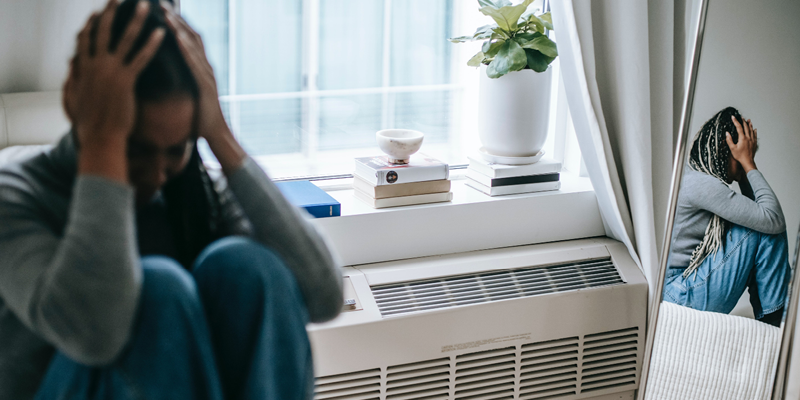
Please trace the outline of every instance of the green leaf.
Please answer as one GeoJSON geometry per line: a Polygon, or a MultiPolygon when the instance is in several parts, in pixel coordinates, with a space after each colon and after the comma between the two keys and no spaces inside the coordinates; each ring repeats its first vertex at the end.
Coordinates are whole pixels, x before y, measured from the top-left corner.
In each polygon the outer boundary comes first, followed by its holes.
{"type": "Polygon", "coordinates": [[[546,28],[550,30],[554,30],[552,23],[552,16],[550,12],[547,12],[547,13],[540,15],[539,18],[544,24],[546,28]]]}
{"type": "Polygon", "coordinates": [[[491,37],[494,32],[494,29],[498,26],[494,24],[489,24],[491,25],[486,25],[478,28],[472,37],[477,40],[487,39],[491,38],[491,37]]]}
{"type": "Polygon", "coordinates": [[[556,58],[554,57],[549,57],[543,54],[537,50],[529,49],[524,50],[527,60],[527,66],[533,70],[537,72],[544,72],[547,68],[550,63],[556,58]]]}
{"type": "Polygon", "coordinates": [[[498,27],[492,32],[494,32],[491,36],[492,41],[493,40],[498,39],[506,40],[510,38],[510,37],[507,32],[498,27]]]}
{"type": "Polygon", "coordinates": [[[526,10],[533,0],[523,0],[523,2],[515,6],[513,5],[508,5],[498,8],[491,6],[483,6],[480,10],[483,14],[492,17],[501,29],[511,32],[517,30],[518,21],[520,17],[526,10]]]}
{"type": "Polygon", "coordinates": [[[524,43],[520,43],[521,47],[528,49],[533,49],[539,51],[546,56],[554,58],[558,56],[557,47],[555,43],[547,37],[542,35],[524,43]]]}
{"type": "Polygon", "coordinates": [[[486,58],[493,59],[499,51],[502,46],[505,42],[504,40],[500,40],[493,42],[487,41],[483,43],[482,50],[486,58]]]}
{"type": "Polygon", "coordinates": [[[515,38],[518,39],[518,43],[521,45],[525,42],[535,39],[536,37],[540,37],[544,35],[538,32],[529,33],[531,32],[521,32],[516,35],[515,38]],[[519,42],[521,38],[522,42],[519,42]]]}
{"type": "Polygon", "coordinates": [[[475,67],[479,67],[481,64],[484,58],[484,52],[480,51],[472,57],[467,63],[468,66],[475,67]]]}
{"type": "Polygon", "coordinates": [[[536,32],[543,34],[547,31],[546,30],[545,22],[535,15],[531,14],[528,19],[529,25],[533,27],[536,32]]]}
{"type": "Polygon", "coordinates": [[[514,41],[506,41],[503,44],[497,54],[487,68],[487,74],[489,78],[496,79],[508,73],[508,72],[521,70],[527,63],[526,52],[514,41]]]}
{"type": "Polygon", "coordinates": [[[450,41],[453,43],[462,43],[475,40],[476,39],[472,37],[474,36],[459,36],[461,37],[456,37],[448,39],[450,41]]]}
{"type": "Polygon", "coordinates": [[[537,13],[539,10],[538,8],[534,8],[536,9],[528,10],[520,17],[519,21],[520,25],[523,21],[527,23],[530,17],[530,15],[537,13]]]}

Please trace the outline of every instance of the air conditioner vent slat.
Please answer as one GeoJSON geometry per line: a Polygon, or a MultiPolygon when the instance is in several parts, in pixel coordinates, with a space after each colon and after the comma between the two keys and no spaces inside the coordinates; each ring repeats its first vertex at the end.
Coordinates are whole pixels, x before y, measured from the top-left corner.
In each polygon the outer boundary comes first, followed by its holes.
{"type": "Polygon", "coordinates": [[[322,376],[316,379],[315,400],[547,400],[571,400],[634,390],[640,374],[639,363],[643,344],[639,336],[639,328],[624,329],[515,345],[505,344],[505,347],[387,366],[337,375],[322,376]]]}
{"type": "Polygon", "coordinates": [[[455,399],[471,398],[475,396],[485,395],[489,394],[494,395],[506,393],[513,393],[514,389],[514,381],[509,382],[501,383],[494,385],[480,387],[467,389],[455,392],[455,399]]]}
{"type": "Polygon", "coordinates": [[[429,394],[434,392],[449,391],[449,379],[441,379],[436,381],[425,383],[416,384],[387,388],[386,392],[387,396],[392,395],[398,396],[402,394],[407,394],[411,393],[418,394],[423,392],[429,394]]]}
{"type": "Polygon", "coordinates": [[[399,365],[391,366],[386,369],[389,377],[393,376],[393,375],[407,372],[424,371],[444,367],[449,368],[450,358],[441,358],[437,359],[418,362],[399,365]]]}
{"type": "Polygon", "coordinates": [[[387,383],[387,393],[389,392],[398,391],[411,386],[418,386],[439,384],[444,381],[445,385],[449,385],[449,371],[438,374],[427,376],[420,378],[413,378],[401,380],[389,381],[387,383]]]}
{"type": "Polygon", "coordinates": [[[631,367],[618,371],[599,374],[588,376],[584,375],[582,382],[583,386],[598,381],[605,380],[627,376],[631,375],[635,377],[636,367],[631,367]]]}
{"type": "Polygon", "coordinates": [[[373,294],[382,316],[386,316],[466,305],[521,298],[545,294],[593,288],[624,283],[610,257],[596,259],[545,266],[527,267],[511,270],[493,271],[461,276],[423,280],[372,286],[373,294]]]}
{"type": "Polygon", "coordinates": [[[541,380],[543,381],[552,377],[557,376],[561,376],[565,374],[578,374],[578,368],[576,364],[572,364],[564,367],[559,368],[547,369],[536,371],[528,371],[521,373],[520,378],[524,381],[534,379],[541,380]]]}
{"type": "Polygon", "coordinates": [[[577,366],[577,357],[571,357],[571,358],[539,363],[524,364],[520,367],[523,374],[528,373],[536,373],[537,371],[555,369],[570,366],[577,366]]]}
{"type": "Polygon", "coordinates": [[[613,388],[635,384],[635,380],[636,376],[632,374],[624,377],[615,379],[598,381],[590,384],[581,384],[581,392],[586,392],[602,390],[606,389],[613,388]]]}
{"type": "Polygon", "coordinates": [[[509,374],[513,375],[515,373],[515,369],[512,364],[509,368],[505,368],[492,371],[493,370],[486,370],[482,369],[478,372],[474,374],[468,375],[461,375],[456,378],[456,388],[459,384],[491,378],[497,378],[509,375],[509,374]]]}
{"type": "Polygon", "coordinates": [[[636,368],[636,361],[634,357],[630,361],[621,363],[615,363],[610,365],[592,368],[584,368],[583,371],[584,376],[591,376],[603,373],[616,371],[632,367],[636,368]]]}
{"type": "Polygon", "coordinates": [[[334,393],[315,393],[315,399],[320,400],[358,400],[379,399],[380,394],[380,390],[372,390],[365,392],[356,392],[342,391],[334,393]]]}
{"type": "Polygon", "coordinates": [[[584,361],[583,365],[584,369],[591,369],[628,362],[632,360],[635,362],[637,358],[637,354],[636,351],[630,351],[625,354],[619,357],[615,357],[604,359],[600,359],[590,362],[584,361]]]}

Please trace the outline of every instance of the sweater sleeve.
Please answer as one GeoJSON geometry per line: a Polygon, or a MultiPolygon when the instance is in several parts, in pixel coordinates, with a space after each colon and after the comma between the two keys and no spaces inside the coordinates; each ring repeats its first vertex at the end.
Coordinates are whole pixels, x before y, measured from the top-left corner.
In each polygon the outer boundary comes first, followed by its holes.
{"type": "Polygon", "coordinates": [[[242,166],[227,177],[230,188],[251,224],[256,240],[278,252],[294,275],[304,298],[312,322],[320,322],[332,319],[338,315],[343,305],[342,282],[341,272],[337,261],[323,237],[308,220],[310,216],[304,211],[290,204],[275,185],[264,172],[251,158],[247,158],[242,166]]]}
{"type": "Polygon", "coordinates": [[[705,179],[699,180],[692,185],[694,187],[687,187],[690,193],[688,197],[689,202],[692,206],[709,211],[732,223],[767,234],[778,234],[786,231],[785,219],[780,205],[776,196],[761,173],[757,170],[752,170],[746,175],[753,190],[755,199],[751,199],[734,191],[717,179],[709,176],[705,179]]]}
{"type": "Polygon", "coordinates": [[[0,186],[0,291],[0,295],[15,315],[30,329],[76,361],[90,365],[101,365],[113,362],[129,339],[142,283],[142,275],[135,242],[132,188],[99,177],[79,176],[75,183],[66,226],[60,238],[43,220],[36,203],[29,198],[30,194],[18,187],[0,186]]]}

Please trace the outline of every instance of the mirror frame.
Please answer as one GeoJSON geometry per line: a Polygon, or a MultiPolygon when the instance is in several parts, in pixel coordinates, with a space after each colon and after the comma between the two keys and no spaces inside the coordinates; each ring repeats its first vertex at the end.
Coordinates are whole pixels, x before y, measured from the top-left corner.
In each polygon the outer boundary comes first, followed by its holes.
{"type": "MultiPolygon", "coordinates": [[[[655,292],[651,297],[645,348],[637,396],[637,400],[644,400],[646,392],[654,341],[668,260],[668,250],[670,246],[678,198],[678,189],[681,183],[691,124],[694,98],[708,10],[709,0],[700,0],[700,13],[697,21],[692,60],[689,71],[689,80],[683,101],[679,135],[677,139],[667,216],[655,292]]],[[[790,294],[781,327],[781,343],[773,385],[771,399],[782,400],[788,384],[787,378],[788,360],[792,350],[792,339],[798,311],[798,298],[800,298],[800,287],[795,280],[795,272],[800,260],[800,250],[796,245],[792,268],[792,276],[788,290],[790,294]]],[[[800,242],[800,231],[797,238],[800,242]]]]}

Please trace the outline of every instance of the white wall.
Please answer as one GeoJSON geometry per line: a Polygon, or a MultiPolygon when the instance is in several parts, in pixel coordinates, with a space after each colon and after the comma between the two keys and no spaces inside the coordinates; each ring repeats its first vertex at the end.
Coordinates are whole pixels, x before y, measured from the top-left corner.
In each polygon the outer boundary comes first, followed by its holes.
{"type": "Polygon", "coordinates": [[[711,0],[700,63],[691,130],[693,136],[707,120],[724,107],[731,106],[738,108],[745,118],[751,118],[759,133],[760,149],[756,155],[756,164],[779,198],[786,218],[790,241],[790,254],[792,254],[800,220],[800,158],[797,154],[800,149],[800,47],[800,31],[795,28],[800,15],[800,2],[793,0],[772,0],[755,3],[748,0],[711,0]]]}
{"type": "Polygon", "coordinates": [[[99,8],[104,4],[104,0],[0,0],[0,93],[5,93],[59,90],[66,75],[68,61],[74,51],[76,35],[92,11],[99,8]]]}

